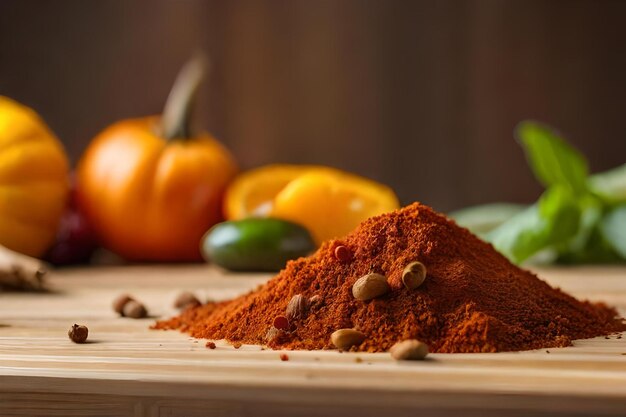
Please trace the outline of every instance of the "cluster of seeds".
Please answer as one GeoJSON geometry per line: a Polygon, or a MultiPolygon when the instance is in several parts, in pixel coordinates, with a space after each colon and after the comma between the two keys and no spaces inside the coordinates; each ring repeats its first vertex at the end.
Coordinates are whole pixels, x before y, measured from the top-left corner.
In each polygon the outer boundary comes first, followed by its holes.
{"type": "MultiPolygon", "coordinates": [[[[317,301],[319,297],[308,298],[300,294],[296,294],[289,301],[284,314],[274,318],[273,324],[269,329],[266,335],[266,340],[270,342],[286,333],[294,330],[293,321],[305,318],[313,304],[317,301]]],[[[352,286],[352,294],[355,299],[365,302],[385,295],[391,291],[391,287],[387,281],[387,277],[379,273],[371,272],[357,279],[352,286]]],[[[393,358],[399,360],[416,360],[423,359],[428,353],[428,346],[418,340],[410,339],[399,342],[391,348],[390,352],[393,358]]],[[[357,329],[349,328],[335,330],[331,335],[330,340],[332,345],[341,350],[348,350],[361,344],[367,339],[367,335],[357,329]]],[[[403,269],[402,282],[406,290],[415,290],[423,284],[426,278],[427,270],[424,264],[418,261],[412,261],[403,269]]],[[[345,245],[338,245],[334,251],[335,260],[346,264],[352,260],[352,253],[345,245]]]]}
{"type": "Polygon", "coordinates": [[[122,294],[114,300],[112,307],[114,311],[123,317],[127,317],[137,319],[143,318],[147,317],[148,313],[146,308],[144,304],[127,294],[122,294]]]}

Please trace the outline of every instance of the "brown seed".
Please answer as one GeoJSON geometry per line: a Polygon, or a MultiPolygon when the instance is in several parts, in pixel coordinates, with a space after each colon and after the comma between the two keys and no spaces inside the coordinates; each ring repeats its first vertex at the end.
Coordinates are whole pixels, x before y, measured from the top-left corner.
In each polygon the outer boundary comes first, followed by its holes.
{"type": "Polygon", "coordinates": [[[232,346],[236,349],[237,349],[241,348],[242,344],[243,343],[238,342],[234,342],[232,346]]]}
{"type": "Polygon", "coordinates": [[[361,344],[366,338],[366,335],[363,333],[354,329],[341,329],[336,331],[331,334],[331,343],[338,348],[343,350],[347,350],[352,346],[361,344]]]}
{"type": "Polygon", "coordinates": [[[191,307],[195,307],[201,305],[201,303],[198,299],[193,293],[186,291],[179,293],[174,303],[174,307],[178,309],[186,309],[191,307]]]}
{"type": "Polygon", "coordinates": [[[214,342],[210,341],[206,343],[206,347],[210,349],[216,349],[216,344],[214,342]]]}
{"type": "Polygon", "coordinates": [[[352,258],[352,254],[350,250],[345,246],[344,245],[340,245],[335,248],[334,254],[336,259],[342,262],[349,262],[352,258]]]}
{"type": "Polygon", "coordinates": [[[88,328],[83,325],[74,324],[69,330],[68,333],[69,338],[75,343],[83,343],[87,340],[88,334],[88,328]]]}
{"type": "Polygon", "coordinates": [[[284,331],[283,331],[272,326],[268,330],[266,334],[266,338],[267,342],[270,342],[278,338],[284,334],[284,331]]]}
{"type": "Polygon", "coordinates": [[[119,296],[113,301],[112,307],[113,305],[113,310],[120,315],[124,315],[123,312],[124,308],[128,302],[132,301],[136,301],[130,295],[126,294],[123,294],[119,296]]]}
{"type": "Polygon", "coordinates": [[[283,361],[288,361],[289,359],[288,355],[284,353],[283,353],[279,356],[282,362],[283,361]]]}
{"type": "Polygon", "coordinates": [[[287,331],[290,329],[290,324],[288,319],[284,316],[276,316],[273,322],[273,326],[278,329],[280,330],[287,331]]]}
{"type": "Polygon", "coordinates": [[[410,290],[418,288],[424,281],[426,277],[426,267],[420,261],[416,261],[410,263],[404,268],[402,276],[402,281],[405,287],[410,290]]]}
{"type": "Polygon", "coordinates": [[[318,295],[313,295],[313,296],[309,298],[308,302],[309,308],[319,306],[322,300],[320,296],[318,295]]]}
{"type": "Polygon", "coordinates": [[[302,319],[302,318],[306,317],[309,307],[309,300],[301,294],[295,294],[291,299],[288,304],[286,308],[286,316],[288,320],[302,319]]]}
{"type": "Polygon", "coordinates": [[[352,286],[352,293],[354,297],[360,300],[366,301],[383,295],[390,291],[390,287],[385,276],[377,273],[370,273],[358,279],[352,286]]]}
{"type": "Polygon", "coordinates": [[[398,360],[422,360],[427,356],[428,352],[428,346],[424,343],[414,339],[409,339],[397,343],[392,346],[390,350],[390,353],[393,359],[398,360]]]}
{"type": "Polygon", "coordinates": [[[126,317],[137,319],[143,318],[147,316],[147,310],[143,304],[134,300],[130,300],[132,301],[127,302],[123,309],[122,315],[126,317]]]}

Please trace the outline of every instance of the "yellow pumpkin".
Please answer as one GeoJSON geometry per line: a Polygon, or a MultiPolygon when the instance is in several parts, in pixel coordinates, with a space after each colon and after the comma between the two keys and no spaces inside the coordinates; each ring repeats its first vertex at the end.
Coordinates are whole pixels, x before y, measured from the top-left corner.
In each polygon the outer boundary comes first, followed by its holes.
{"type": "Polygon", "coordinates": [[[59,221],[64,209],[68,192],[68,160],[61,144],[42,119],[31,109],[5,97],[0,96],[0,244],[29,256],[40,257],[53,242],[59,221]]]}

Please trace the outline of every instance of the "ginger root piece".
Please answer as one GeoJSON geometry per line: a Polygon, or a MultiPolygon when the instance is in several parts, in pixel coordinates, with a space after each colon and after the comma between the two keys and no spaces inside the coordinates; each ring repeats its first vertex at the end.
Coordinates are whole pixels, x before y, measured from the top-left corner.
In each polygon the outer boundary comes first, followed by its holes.
{"type": "Polygon", "coordinates": [[[44,262],[34,258],[18,253],[0,245],[0,291],[41,291],[45,289],[44,278],[47,272],[47,268],[44,262]]]}

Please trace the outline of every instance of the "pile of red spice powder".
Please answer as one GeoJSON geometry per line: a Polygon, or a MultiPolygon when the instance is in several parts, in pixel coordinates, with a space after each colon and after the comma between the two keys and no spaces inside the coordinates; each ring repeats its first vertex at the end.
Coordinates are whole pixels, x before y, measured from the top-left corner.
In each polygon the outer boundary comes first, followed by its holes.
{"type": "Polygon", "coordinates": [[[490,245],[426,206],[417,203],[396,211],[369,219],[344,239],[328,241],[312,256],[292,261],[275,277],[253,292],[234,299],[193,308],[170,320],[158,322],[154,327],[160,329],[178,329],[198,338],[223,339],[238,343],[261,344],[284,349],[331,349],[330,334],[337,329],[354,328],[364,333],[368,338],[352,350],[373,352],[387,351],[395,342],[414,337],[428,344],[431,352],[493,352],[569,346],[573,340],[610,334],[626,328],[614,309],[600,303],[581,302],[544,282],[531,273],[512,264],[490,245]],[[386,276],[393,291],[381,297],[366,302],[354,299],[351,289],[357,278],[375,271],[386,276]],[[291,321],[291,331],[281,332],[278,337],[268,339],[268,332],[277,316],[284,316],[287,303],[296,293],[315,300],[304,317],[291,321]],[[419,288],[408,291],[401,282],[402,271],[407,264],[417,259],[427,266],[427,278],[419,288]],[[347,247],[351,255],[349,260],[338,260],[334,250],[341,245],[347,247]]]}

